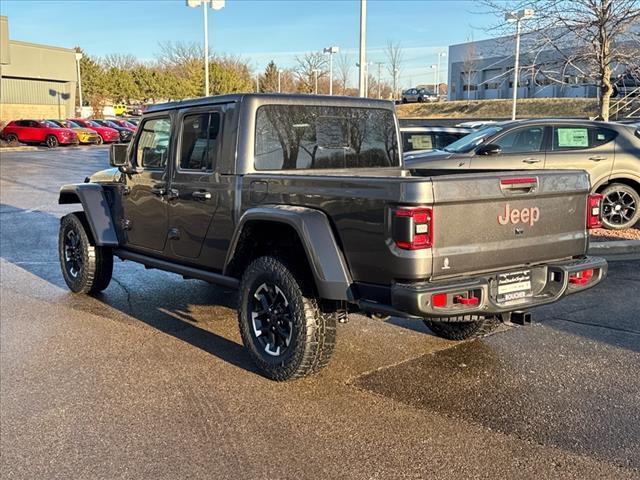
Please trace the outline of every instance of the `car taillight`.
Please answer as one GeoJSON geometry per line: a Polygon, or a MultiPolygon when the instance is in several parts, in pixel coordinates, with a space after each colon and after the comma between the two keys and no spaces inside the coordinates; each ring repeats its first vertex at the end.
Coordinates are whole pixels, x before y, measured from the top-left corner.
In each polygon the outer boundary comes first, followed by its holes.
{"type": "Polygon", "coordinates": [[[602,212],[601,206],[603,198],[603,195],[599,194],[589,194],[587,201],[587,216],[586,225],[588,229],[602,228],[601,210],[602,212]]]}
{"type": "Polygon", "coordinates": [[[433,245],[433,212],[431,208],[417,207],[399,207],[393,211],[393,239],[397,247],[407,250],[417,250],[429,248],[433,245]]]}
{"type": "Polygon", "coordinates": [[[576,285],[584,285],[588,283],[592,279],[594,275],[594,269],[586,269],[569,275],[569,283],[576,285]]]}

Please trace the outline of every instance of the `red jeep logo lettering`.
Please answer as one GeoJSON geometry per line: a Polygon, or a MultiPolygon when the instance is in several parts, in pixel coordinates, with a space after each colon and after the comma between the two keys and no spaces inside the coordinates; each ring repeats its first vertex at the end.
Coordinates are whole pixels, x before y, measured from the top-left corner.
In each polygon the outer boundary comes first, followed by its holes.
{"type": "Polygon", "coordinates": [[[539,208],[535,207],[518,209],[511,209],[508,203],[505,206],[504,214],[498,215],[498,222],[502,225],[522,223],[527,224],[531,226],[539,220],[540,214],[539,208]]]}

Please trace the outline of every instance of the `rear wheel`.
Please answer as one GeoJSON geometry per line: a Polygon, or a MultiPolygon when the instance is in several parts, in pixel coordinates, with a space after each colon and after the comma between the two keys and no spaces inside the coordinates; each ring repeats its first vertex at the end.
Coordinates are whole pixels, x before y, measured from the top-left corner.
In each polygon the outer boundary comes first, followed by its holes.
{"type": "Polygon", "coordinates": [[[13,143],[18,142],[18,137],[14,134],[8,134],[6,137],[6,141],[9,143],[13,143]]]}
{"type": "Polygon", "coordinates": [[[497,325],[497,320],[493,317],[483,317],[475,315],[464,315],[466,316],[453,317],[445,321],[434,318],[428,318],[423,320],[426,326],[436,335],[443,338],[451,340],[463,340],[483,336],[491,332],[497,325]]]}
{"type": "Polygon", "coordinates": [[[302,377],[316,372],[328,363],[335,345],[337,316],[335,312],[323,312],[319,300],[311,293],[305,276],[296,272],[282,259],[265,255],[253,261],[246,270],[242,279],[240,292],[239,323],[242,339],[254,362],[265,376],[273,380],[282,381],[302,377]]]}
{"type": "Polygon", "coordinates": [[[101,145],[105,142],[104,141],[101,135],[98,135],[98,137],[96,143],[97,145],[101,145]]]}
{"type": "Polygon", "coordinates": [[[54,135],[48,135],[45,140],[45,143],[48,148],[54,148],[58,146],[59,142],[56,136],[54,135]]]}
{"type": "Polygon", "coordinates": [[[630,186],[619,183],[615,183],[604,188],[601,192],[604,197],[602,207],[602,220],[604,228],[615,230],[619,230],[633,227],[640,219],[640,194],[630,186]]]}
{"type": "Polygon", "coordinates": [[[113,255],[110,248],[96,246],[90,241],[88,225],[84,212],[77,212],[64,216],[61,220],[59,235],[59,257],[64,279],[70,290],[76,293],[96,293],[105,289],[109,284],[112,276],[113,260],[113,255]]]}

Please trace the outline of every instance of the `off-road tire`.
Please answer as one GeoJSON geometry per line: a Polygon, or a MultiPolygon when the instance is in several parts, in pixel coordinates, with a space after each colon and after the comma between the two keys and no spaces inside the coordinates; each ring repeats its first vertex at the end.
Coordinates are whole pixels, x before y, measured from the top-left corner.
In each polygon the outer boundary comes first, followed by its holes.
{"type": "Polygon", "coordinates": [[[426,318],[422,320],[428,328],[437,336],[450,340],[464,340],[484,336],[490,333],[497,326],[498,322],[495,317],[485,317],[474,315],[467,315],[448,318],[448,322],[437,318],[426,318]]]}
{"type": "Polygon", "coordinates": [[[59,235],[59,257],[64,280],[71,291],[75,293],[97,293],[107,288],[112,277],[113,263],[113,257],[112,250],[107,247],[96,246],[92,238],[88,223],[84,212],[75,212],[64,216],[61,220],[59,235]],[[74,276],[68,265],[65,255],[65,240],[71,230],[76,233],[78,241],[78,254],[81,260],[81,265],[74,276]]]}
{"type": "Polygon", "coordinates": [[[243,275],[240,288],[240,303],[238,311],[238,317],[241,336],[244,344],[258,368],[267,378],[278,381],[290,380],[313,374],[328,364],[336,342],[336,325],[338,316],[336,312],[322,312],[320,300],[314,294],[307,276],[291,266],[283,257],[264,256],[256,259],[247,267],[243,275]],[[254,325],[252,317],[254,296],[265,283],[277,286],[286,297],[291,325],[291,339],[285,350],[278,356],[269,355],[254,330],[254,325]]]}
{"type": "Polygon", "coordinates": [[[630,186],[622,183],[612,183],[599,192],[604,196],[601,214],[604,228],[612,230],[619,230],[631,228],[640,221],[640,193],[630,186]],[[628,221],[621,220],[620,223],[612,223],[609,219],[607,213],[607,200],[610,195],[615,202],[621,192],[624,196],[623,200],[629,204],[629,207],[635,209],[628,221]]]}
{"type": "Polygon", "coordinates": [[[59,142],[57,137],[54,135],[48,135],[45,140],[45,143],[48,148],[55,148],[59,146],[59,142]]]}

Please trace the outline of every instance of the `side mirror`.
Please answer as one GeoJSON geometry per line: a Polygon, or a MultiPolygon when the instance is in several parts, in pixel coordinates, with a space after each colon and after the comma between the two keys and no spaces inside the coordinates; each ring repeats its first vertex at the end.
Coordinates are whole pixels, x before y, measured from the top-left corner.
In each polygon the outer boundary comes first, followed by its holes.
{"type": "Polygon", "coordinates": [[[128,165],[128,154],[127,156],[128,149],[128,145],[124,144],[111,144],[109,152],[109,162],[112,167],[123,167],[128,165]]]}
{"type": "Polygon", "coordinates": [[[501,153],[502,149],[499,145],[490,143],[488,144],[484,144],[477,148],[475,153],[478,155],[497,155],[501,153]]]}

